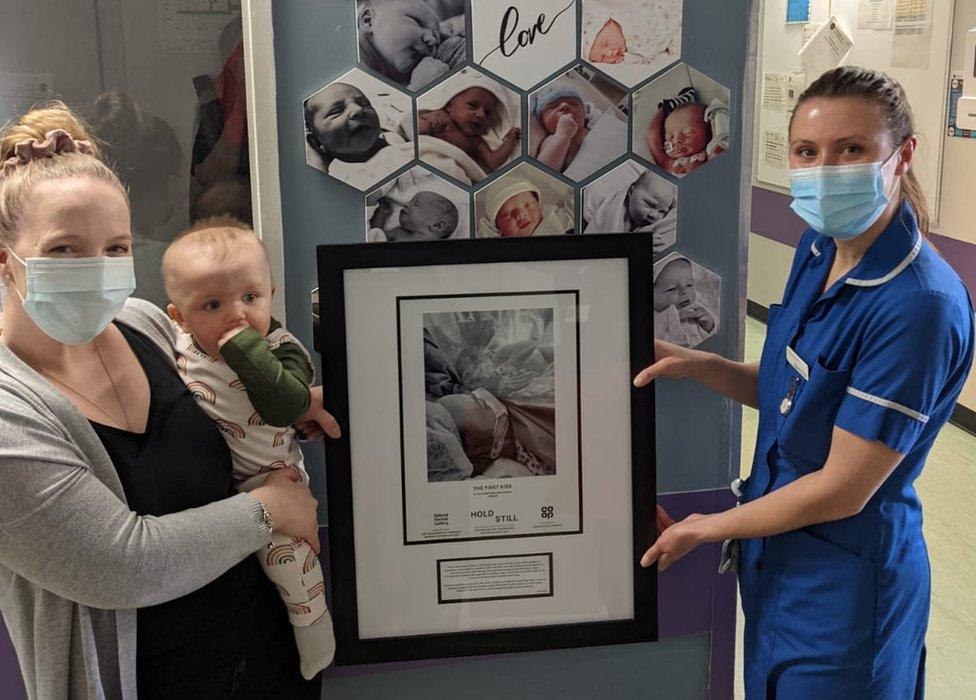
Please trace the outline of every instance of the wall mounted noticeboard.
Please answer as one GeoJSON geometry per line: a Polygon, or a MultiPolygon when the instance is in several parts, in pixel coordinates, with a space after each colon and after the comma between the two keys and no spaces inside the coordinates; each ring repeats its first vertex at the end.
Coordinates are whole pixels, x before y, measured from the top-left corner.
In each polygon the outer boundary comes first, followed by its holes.
{"type": "Polygon", "coordinates": [[[654,392],[635,389],[629,379],[652,359],[651,246],[646,237],[607,235],[588,240],[582,237],[318,246],[322,325],[335,330],[321,339],[332,412],[345,428],[343,438],[327,443],[330,544],[337,664],[353,664],[657,640],[657,574],[636,564],[654,534],[654,392]]]}
{"type": "Polygon", "coordinates": [[[954,2],[950,0],[809,0],[809,23],[787,23],[788,0],[764,0],[760,18],[760,39],[756,99],[756,122],[754,139],[755,185],[776,189],[789,189],[787,129],[793,105],[807,84],[818,76],[807,73],[798,52],[813,30],[833,15],[854,43],[842,64],[859,65],[884,71],[899,81],[906,91],[914,113],[920,143],[914,167],[938,217],[942,148],[945,136],[946,88],[949,72],[949,53],[954,2]]]}

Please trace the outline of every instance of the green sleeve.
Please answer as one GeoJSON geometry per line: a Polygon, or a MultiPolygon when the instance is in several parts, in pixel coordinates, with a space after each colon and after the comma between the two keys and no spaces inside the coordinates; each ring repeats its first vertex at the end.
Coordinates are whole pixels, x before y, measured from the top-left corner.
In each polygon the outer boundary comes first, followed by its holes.
{"type": "Polygon", "coordinates": [[[273,351],[267,340],[252,328],[247,328],[236,335],[220,349],[222,357],[237,374],[244,385],[248,396],[263,421],[267,424],[278,427],[290,426],[299,420],[308,409],[310,401],[309,385],[312,380],[312,369],[302,348],[294,343],[283,343],[273,351]]]}

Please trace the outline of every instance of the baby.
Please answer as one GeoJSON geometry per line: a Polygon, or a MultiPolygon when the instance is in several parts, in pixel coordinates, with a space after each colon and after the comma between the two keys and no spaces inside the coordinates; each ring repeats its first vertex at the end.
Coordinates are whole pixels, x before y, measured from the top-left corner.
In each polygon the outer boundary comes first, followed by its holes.
{"type": "Polygon", "coordinates": [[[465,61],[465,29],[463,0],[357,0],[357,23],[361,60],[367,65],[412,90],[417,90],[465,61]]]}
{"type": "Polygon", "coordinates": [[[442,109],[418,112],[419,134],[433,136],[452,144],[469,155],[489,174],[508,162],[520,138],[520,130],[516,127],[511,128],[504,137],[500,146],[493,151],[482,137],[490,130],[494,116],[499,108],[498,98],[487,89],[480,87],[471,87],[454,95],[442,109]]]}
{"type": "Polygon", "coordinates": [[[679,92],[677,96],[663,100],[649,126],[646,137],[648,147],[657,164],[673,174],[685,175],[726,150],[728,137],[727,122],[728,110],[724,103],[716,100],[708,107],[698,101],[694,87],[686,87],[679,92]],[[713,134],[711,119],[719,119],[724,126],[724,133],[713,134]]]}
{"type": "Polygon", "coordinates": [[[655,275],[654,287],[655,337],[674,343],[683,347],[694,347],[710,336],[715,331],[715,321],[709,311],[696,302],[696,292],[691,262],[684,257],[675,257],[655,275]]]}
{"type": "MultiPolygon", "coordinates": [[[[248,491],[262,484],[270,471],[292,467],[309,483],[293,425],[307,418],[317,422],[331,434],[336,434],[323,408],[310,409],[310,389],[314,372],[311,360],[303,346],[270,316],[270,304],[274,289],[266,251],[250,229],[227,217],[201,221],[174,239],[164,254],[162,265],[165,288],[169,297],[168,313],[180,331],[176,346],[178,372],[202,409],[213,419],[227,440],[232,456],[235,482],[239,491],[248,491]]],[[[264,572],[275,583],[285,603],[294,630],[304,678],[311,678],[332,661],[335,645],[331,618],[325,602],[323,577],[318,558],[308,543],[274,534],[268,550],[257,553],[264,572]]]]}
{"type": "Polygon", "coordinates": [[[682,0],[618,0],[601,2],[590,0],[585,6],[582,26],[584,51],[588,44],[587,59],[592,63],[617,64],[649,64],[659,55],[666,52],[675,54],[680,46],[680,36],[682,13],[682,0]]]}
{"type": "Polygon", "coordinates": [[[493,184],[487,194],[485,204],[485,215],[479,222],[478,235],[482,237],[522,237],[540,234],[555,234],[572,233],[574,227],[573,214],[564,207],[542,204],[540,190],[527,180],[516,179],[506,183],[500,181],[493,184]]]}
{"type": "Polygon", "coordinates": [[[430,191],[419,191],[408,201],[398,201],[392,193],[383,196],[378,200],[376,209],[370,219],[370,227],[383,229],[388,241],[438,240],[450,237],[457,229],[459,221],[459,213],[457,207],[446,196],[430,191]],[[383,228],[392,212],[394,205],[401,205],[398,220],[399,226],[383,228]]]}
{"type": "Polygon", "coordinates": [[[652,247],[655,254],[675,243],[677,194],[676,189],[672,184],[648,170],[642,170],[639,176],[624,190],[614,191],[602,196],[590,194],[584,190],[584,217],[588,223],[583,233],[607,233],[644,232],[652,234],[652,247]]]}
{"type": "Polygon", "coordinates": [[[336,81],[306,100],[304,113],[307,143],[328,162],[335,158],[342,160],[360,162],[367,160],[386,144],[380,136],[381,132],[378,114],[365,94],[355,86],[336,81]]]}
{"type": "Polygon", "coordinates": [[[570,85],[558,83],[540,91],[535,98],[534,113],[548,135],[540,143],[537,159],[552,168],[561,172],[572,162],[589,131],[586,124],[586,110],[582,96],[576,88],[570,85]]]}

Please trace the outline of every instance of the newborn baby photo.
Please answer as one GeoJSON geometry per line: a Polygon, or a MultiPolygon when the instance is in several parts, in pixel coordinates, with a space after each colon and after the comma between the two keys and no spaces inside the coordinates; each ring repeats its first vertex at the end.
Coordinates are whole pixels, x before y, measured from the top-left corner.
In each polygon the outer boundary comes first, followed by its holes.
{"type": "Polygon", "coordinates": [[[470,184],[480,181],[510,161],[521,155],[520,98],[518,94],[474,69],[465,69],[417,98],[418,124],[418,147],[420,159],[464,184],[470,184]]]}
{"type": "Polygon", "coordinates": [[[356,0],[356,19],[360,62],[409,90],[417,91],[464,63],[467,57],[467,48],[464,0],[356,0]]]}
{"type": "Polygon", "coordinates": [[[720,294],[721,280],[717,275],[675,251],[654,264],[653,269],[655,338],[688,348],[693,348],[717,332],[720,307],[720,294]]]}
{"type": "Polygon", "coordinates": [[[583,0],[583,13],[581,29],[581,57],[628,87],[632,87],[680,57],[683,0],[583,0]]]}
{"type": "Polygon", "coordinates": [[[582,180],[627,151],[627,135],[626,94],[590,70],[577,68],[564,74],[531,95],[529,101],[529,154],[551,168],[575,180],[582,180]]]}
{"type": "Polygon", "coordinates": [[[451,238],[468,238],[470,234],[469,219],[469,196],[467,192],[419,166],[402,174],[394,180],[366,195],[366,238],[368,242],[435,240],[451,238]]]}
{"type": "Polygon", "coordinates": [[[582,230],[584,234],[597,233],[647,233],[651,235],[653,251],[657,255],[675,244],[677,232],[678,195],[677,186],[632,159],[618,166],[582,190],[582,230]]]}
{"type": "Polygon", "coordinates": [[[634,94],[634,116],[633,147],[636,154],[651,160],[669,173],[681,177],[721,155],[729,146],[729,90],[702,74],[684,64],[680,64],[634,94]]]}
{"type": "Polygon", "coordinates": [[[309,165],[361,190],[366,190],[411,161],[414,155],[414,144],[404,136],[413,132],[413,119],[410,98],[359,69],[354,69],[307,98],[303,104],[306,160],[309,165]]]}
{"type": "Polygon", "coordinates": [[[572,234],[575,230],[574,195],[572,187],[557,180],[528,165],[522,164],[475,194],[476,233],[477,237],[519,237],[541,235],[572,234]]]}

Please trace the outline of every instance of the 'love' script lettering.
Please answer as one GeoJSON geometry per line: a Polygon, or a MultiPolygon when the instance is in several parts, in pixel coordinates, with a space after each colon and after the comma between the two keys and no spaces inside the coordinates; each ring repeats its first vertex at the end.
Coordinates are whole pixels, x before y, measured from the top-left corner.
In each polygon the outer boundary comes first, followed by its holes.
{"type": "Polygon", "coordinates": [[[499,44],[487,53],[478,61],[479,65],[484,63],[487,59],[497,52],[508,58],[516,54],[519,49],[528,46],[533,45],[539,36],[545,36],[550,31],[557,20],[566,12],[574,7],[575,2],[570,2],[548,21],[545,13],[539,13],[534,22],[527,28],[519,28],[520,13],[516,6],[508,6],[503,15],[499,30],[499,44]]]}

